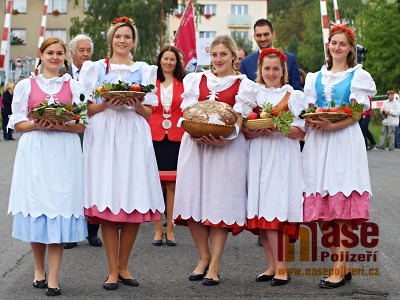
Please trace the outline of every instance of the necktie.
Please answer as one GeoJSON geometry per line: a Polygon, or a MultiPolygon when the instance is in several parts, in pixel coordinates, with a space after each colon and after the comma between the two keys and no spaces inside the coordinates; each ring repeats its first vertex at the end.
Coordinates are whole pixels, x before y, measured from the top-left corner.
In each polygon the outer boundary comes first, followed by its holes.
{"type": "Polygon", "coordinates": [[[79,81],[79,77],[80,69],[78,69],[76,73],[76,80],[79,81]]]}

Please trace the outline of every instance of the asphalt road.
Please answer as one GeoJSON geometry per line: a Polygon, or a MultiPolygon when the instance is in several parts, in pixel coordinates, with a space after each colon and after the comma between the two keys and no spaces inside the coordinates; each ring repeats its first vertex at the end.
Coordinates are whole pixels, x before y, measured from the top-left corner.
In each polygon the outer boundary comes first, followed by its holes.
{"type": "MultiPolygon", "coordinates": [[[[140,282],[140,287],[121,286],[115,291],[106,291],[101,287],[107,276],[107,267],[104,249],[91,247],[87,242],[80,242],[78,247],[64,252],[60,278],[62,294],[59,298],[82,299],[268,299],[400,299],[399,281],[400,275],[399,235],[400,229],[400,150],[390,151],[373,150],[368,152],[369,164],[374,195],[371,202],[371,226],[356,231],[370,236],[363,240],[364,246],[360,244],[351,252],[357,254],[356,261],[350,264],[359,275],[354,276],[352,281],[339,289],[329,290],[322,290],[317,286],[323,275],[317,275],[333,265],[328,258],[321,262],[320,258],[327,249],[321,247],[319,234],[316,252],[319,260],[315,262],[309,261],[311,256],[300,256],[300,244],[304,255],[310,247],[302,238],[294,244],[291,254],[295,258],[287,266],[295,273],[304,275],[292,275],[290,283],[282,287],[273,287],[268,283],[255,283],[255,276],[264,271],[266,264],[262,248],[256,245],[256,236],[245,232],[236,237],[229,236],[221,264],[221,283],[217,286],[207,287],[198,282],[190,282],[187,277],[197,263],[197,254],[194,244],[186,227],[177,226],[175,236],[178,243],[177,247],[155,247],[151,244],[153,236],[153,224],[143,224],[131,255],[130,268],[133,274],[140,282]],[[364,247],[373,242],[374,238],[379,240],[377,246],[370,248],[364,247]],[[380,233],[369,232],[375,227],[380,233]]],[[[6,214],[14,159],[18,141],[1,141],[0,143],[0,208],[1,214],[0,237],[0,299],[41,299],[45,297],[43,290],[34,289],[31,284],[33,279],[33,261],[30,245],[11,237],[12,217],[6,214]]]]}

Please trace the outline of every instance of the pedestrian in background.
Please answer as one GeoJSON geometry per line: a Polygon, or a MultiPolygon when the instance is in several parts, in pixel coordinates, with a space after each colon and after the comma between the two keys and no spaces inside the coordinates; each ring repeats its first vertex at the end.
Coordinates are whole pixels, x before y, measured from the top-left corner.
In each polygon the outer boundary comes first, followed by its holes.
{"type": "Polygon", "coordinates": [[[394,100],[394,91],[390,90],[387,93],[388,99],[384,101],[383,105],[380,109],[380,113],[383,119],[382,122],[382,128],[380,138],[380,143],[377,147],[378,149],[385,150],[386,138],[388,138],[389,146],[389,150],[394,150],[395,140],[395,128],[399,125],[400,105],[399,101],[394,100]]]}
{"type": "MultiPolygon", "coordinates": [[[[70,63],[70,67],[66,72],[72,76],[75,80],[79,80],[80,71],[84,62],[89,60],[90,62],[92,56],[93,50],[93,43],[90,37],[83,35],[78,35],[72,39],[69,44],[69,51],[72,62],[70,63]]],[[[90,245],[94,247],[102,247],[102,242],[98,235],[99,228],[99,224],[93,224],[87,221],[88,233],[87,239],[90,245]]],[[[78,243],[64,243],[64,249],[70,249],[76,247],[78,243]]],[[[78,133],[81,140],[81,145],[83,145],[83,141],[84,133],[78,133]]]]}
{"type": "Polygon", "coordinates": [[[13,129],[9,128],[7,128],[8,120],[9,122],[9,117],[12,113],[12,104],[14,92],[14,87],[15,87],[14,83],[10,82],[7,82],[4,87],[4,91],[2,97],[2,108],[1,110],[2,120],[3,136],[4,140],[15,140],[13,137],[13,129]]]}
{"type": "Polygon", "coordinates": [[[371,150],[375,148],[376,144],[375,140],[373,136],[369,130],[369,125],[372,113],[372,99],[370,96],[369,101],[370,99],[370,105],[369,109],[365,110],[362,115],[361,119],[359,120],[359,124],[363,134],[365,142],[365,145],[367,150],[371,150]]]}

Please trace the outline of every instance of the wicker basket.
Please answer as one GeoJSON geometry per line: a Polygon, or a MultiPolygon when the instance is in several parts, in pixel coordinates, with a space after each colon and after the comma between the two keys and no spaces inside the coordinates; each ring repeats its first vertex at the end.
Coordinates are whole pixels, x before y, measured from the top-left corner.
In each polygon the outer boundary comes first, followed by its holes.
{"type": "Polygon", "coordinates": [[[100,92],[100,96],[105,98],[107,99],[118,98],[118,100],[124,103],[126,103],[130,100],[131,100],[135,97],[139,98],[142,102],[144,100],[144,96],[147,94],[145,92],[127,91],[106,91],[101,93],[100,92]]]}
{"type": "Polygon", "coordinates": [[[264,119],[260,119],[248,120],[244,122],[244,124],[248,129],[253,130],[260,129],[264,129],[273,127],[273,121],[271,118],[268,118],[264,119]]]}
{"type": "Polygon", "coordinates": [[[56,113],[56,109],[54,108],[44,108],[44,111],[42,115],[39,115],[38,110],[38,109],[31,110],[27,115],[33,119],[47,119],[53,122],[57,121],[61,123],[64,122],[68,122],[75,119],[74,118],[75,114],[71,112],[64,109],[62,111],[61,115],[58,116],[56,113]]]}
{"type": "Polygon", "coordinates": [[[182,128],[192,136],[198,138],[212,134],[215,138],[219,138],[220,136],[227,137],[232,134],[235,128],[235,125],[223,125],[207,123],[199,122],[188,120],[184,120],[182,123],[182,128]]]}
{"type": "Polygon", "coordinates": [[[303,118],[310,118],[314,120],[319,120],[319,117],[322,117],[327,119],[334,123],[339,121],[347,117],[348,116],[346,113],[334,112],[324,112],[320,113],[307,113],[303,115],[303,118]]]}

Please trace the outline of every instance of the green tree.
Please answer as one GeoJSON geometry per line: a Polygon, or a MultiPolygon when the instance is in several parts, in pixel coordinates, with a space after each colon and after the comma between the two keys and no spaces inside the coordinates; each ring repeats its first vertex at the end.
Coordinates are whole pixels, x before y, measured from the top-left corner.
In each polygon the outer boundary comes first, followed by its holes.
{"type": "Polygon", "coordinates": [[[93,60],[97,60],[106,56],[108,52],[108,47],[106,39],[106,34],[112,21],[117,17],[126,16],[134,19],[138,32],[139,39],[136,57],[149,63],[155,62],[160,40],[160,15],[162,10],[163,13],[162,32],[165,33],[166,25],[165,18],[171,13],[176,3],[166,0],[162,1],[158,0],[137,0],[133,1],[129,0],[111,1],[93,0],[89,0],[89,6],[85,13],[85,17],[82,21],[75,17],[71,19],[72,25],[69,32],[71,37],[81,33],[86,34],[92,38],[94,46],[93,60]],[[163,9],[161,10],[161,4],[163,4],[163,9]]]}
{"type": "Polygon", "coordinates": [[[372,76],[377,86],[378,94],[385,94],[388,89],[397,89],[400,84],[400,68],[398,50],[398,41],[400,41],[400,29],[399,14],[400,4],[397,2],[391,2],[383,0],[369,0],[363,7],[361,14],[356,18],[357,38],[357,42],[368,49],[365,62],[363,63],[364,67],[372,76]]]}
{"type": "Polygon", "coordinates": [[[238,34],[237,33],[235,30],[233,33],[232,31],[232,39],[235,41],[237,48],[241,48],[245,50],[247,54],[252,53],[252,42],[250,38],[244,38],[238,34]]]}

